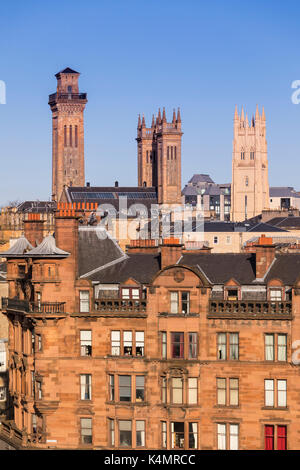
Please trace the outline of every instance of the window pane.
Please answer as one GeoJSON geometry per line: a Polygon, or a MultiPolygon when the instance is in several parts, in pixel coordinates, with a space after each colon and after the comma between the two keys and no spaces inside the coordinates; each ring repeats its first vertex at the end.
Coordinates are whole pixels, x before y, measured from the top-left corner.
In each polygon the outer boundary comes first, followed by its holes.
{"type": "Polygon", "coordinates": [[[126,421],[120,420],[119,423],[119,440],[120,446],[125,447],[130,447],[132,446],[132,442],[131,421],[126,421]]]}
{"type": "Polygon", "coordinates": [[[217,404],[220,405],[226,405],[226,379],[224,378],[218,378],[217,381],[217,404]]]}
{"type": "Polygon", "coordinates": [[[182,404],[183,402],[183,379],[179,378],[172,378],[172,402],[175,404],[182,404]]]}
{"type": "Polygon", "coordinates": [[[87,444],[92,443],[92,419],[88,418],[81,418],[81,437],[82,443],[83,443],[87,444]]]}
{"type": "Polygon", "coordinates": [[[278,393],[278,406],[281,407],[286,407],[287,403],[286,394],[287,388],[287,384],[286,380],[279,380],[277,381],[278,393]]]}
{"type": "Polygon", "coordinates": [[[136,401],[144,401],[144,376],[136,376],[136,401]]]}
{"type": "Polygon", "coordinates": [[[226,360],[226,334],[224,333],[219,333],[218,336],[218,359],[221,360],[226,360]]]}
{"type": "Polygon", "coordinates": [[[111,334],[111,354],[114,355],[120,355],[120,331],[112,331],[111,334]]]}
{"type": "Polygon", "coordinates": [[[230,345],[230,349],[229,353],[230,357],[229,356],[230,360],[237,360],[239,356],[239,337],[238,333],[231,333],[229,336],[230,345]]]}
{"type": "Polygon", "coordinates": [[[226,425],[224,424],[219,424],[217,425],[218,443],[218,450],[226,450],[226,425]]]}
{"type": "Polygon", "coordinates": [[[183,358],[184,356],[184,333],[171,333],[171,352],[172,358],[183,358]]]}
{"type": "Polygon", "coordinates": [[[278,337],[278,361],[286,361],[287,359],[287,337],[284,333],[284,335],[279,334],[278,337]]]}
{"type": "Polygon", "coordinates": [[[274,380],[265,380],[265,406],[274,406],[274,380]]]}
{"type": "Polygon", "coordinates": [[[144,447],[145,445],[145,422],[143,421],[136,421],[136,446],[139,447],[144,447]]]}
{"type": "Polygon", "coordinates": [[[162,427],[161,425],[162,437],[162,448],[166,448],[167,446],[167,423],[165,422],[163,422],[161,423],[162,427]]]}
{"type": "Polygon", "coordinates": [[[144,332],[136,332],[136,355],[139,356],[144,356],[144,332]]]}
{"type": "Polygon", "coordinates": [[[171,305],[171,313],[178,313],[178,292],[172,292],[170,293],[171,305]]]}
{"type": "Polygon", "coordinates": [[[119,400],[122,401],[126,401],[130,402],[131,400],[131,376],[119,376],[119,400]]]}
{"type": "Polygon", "coordinates": [[[197,449],[197,439],[198,441],[197,435],[198,437],[197,428],[197,423],[189,423],[189,449],[197,449]]]}
{"type": "Polygon", "coordinates": [[[229,449],[232,450],[238,450],[238,442],[239,426],[235,424],[230,424],[229,431],[230,429],[230,445],[229,449]]]}
{"type": "Polygon", "coordinates": [[[197,333],[190,333],[188,334],[189,340],[189,359],[196,359],[197,357],[197,333]]]}
{"type": "Polygon", "coordinates": [[[191,404],[197,404],[197,378],[189,378],[188,381],[188,403],[191,404]]]}
{"type": "Polygon", "coordinates": [[[238,379],[231,379],[230,377],[229,381],[230,393],[230,402],[229,404],[233,406],[237,406],[238,404],[238,398],[239,384],[238,379]]]}
{"type": "Polygon", "coordinates": [[[272,334],[266,334],[265,337],[265,356],[266,360],[271,360],[272,362],[275,358],[274,357],[274,335],[272,334]]]}

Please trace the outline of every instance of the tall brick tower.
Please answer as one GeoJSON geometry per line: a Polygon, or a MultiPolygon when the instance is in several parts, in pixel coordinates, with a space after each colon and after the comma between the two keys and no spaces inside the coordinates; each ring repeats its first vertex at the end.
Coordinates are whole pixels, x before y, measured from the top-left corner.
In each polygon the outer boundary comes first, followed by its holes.
{"type": "Polygon", "coordinates": [[[138,164],[138,185],[154,187],[157,189],[159,204],[181,203],[181,135],[182,137],[180,112],[178,108],[177,117],[174,109],[172,122],[168,123],[166,117],[165,109],[163,109],[163,115],[159,109],[156,120],[153,115],[151,128],[146,127],[145,119],[139,117],[137,130],[138,164]]]}
{"type": "Polygon", "coordinates": [[[78,80],[80,74],[70,68],[66,68],[55,75],[57,79],[57,92],[49,96],[49,103],[52,113],[52,199],[59,202],[64,186],[85,186],[84,161],[84,124],[83,113],[87,99],[87,93],[79,93],[78,80]]]}
{"type": "Polygon", "coordinates": [[[236,107],[234,117],[234,133],[233,148],[232,171],[231,204],[231,220],[236,221],[241,221],[255,216],[262,213],[262,209],[269,209],[268,159],[267,154],[266,127],[266,122],[264,108],[260,116],[257,106],[255,115],[249,124],[247,114],[245,118],[243,108],[240,117],[236,107]]]}

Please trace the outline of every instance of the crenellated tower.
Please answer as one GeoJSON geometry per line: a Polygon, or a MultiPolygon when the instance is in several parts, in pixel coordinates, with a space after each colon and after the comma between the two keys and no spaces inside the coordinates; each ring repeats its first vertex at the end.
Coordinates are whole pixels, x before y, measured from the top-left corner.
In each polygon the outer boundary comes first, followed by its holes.
{"type": "Polygon", "coordinates": [[[57,79],[57,92],[49,96],[49,103],[52,113],[52,199],[59,202],[64,186],[85,186],[84,155],[84,121],[83,114],[87,99],[87,93],[79,93],[78,81],[79,73],[69,68],[67,68],[55,75],[57,79]]]}
{"type": "Polygon", "coordinates": [[[234,132],[233,147],[232,170],[231,203],[231,220],[236,221],[242,221],[261,214],[263,209],[269,209],[268,159],[267,154],[266,127],[266,121],[264,107],[260,115],[257,105],[255,116],[254,115],[249,123],[247,114],[245,115],[242,107],[241,116],[239,116],[236,106],[234,117],[234,132]]]}
{"type": "Polygon", "coordinates": [[[172,204],[181,202],[181,135],[182,137],[180,111],[178,108],[177,115],[173,110],[173,117],[172,122],[167,122],[165,108],[162,114],[159,108],[158,114],[155,119],[153,115],[151,127],[147,128],[144,117],[139,116],[137,129],[138,173],[138,185],[142,187],[145,186],[155,187],[157,190],[159,204],[172,204]]]}

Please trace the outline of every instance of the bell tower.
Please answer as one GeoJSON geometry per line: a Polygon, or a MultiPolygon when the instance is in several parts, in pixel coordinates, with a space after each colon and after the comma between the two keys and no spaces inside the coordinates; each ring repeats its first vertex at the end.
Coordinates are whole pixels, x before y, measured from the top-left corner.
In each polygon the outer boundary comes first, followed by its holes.
{"type": "Polygon", "coordinates": [[[165,108],[161,116],[160,108],[156,120],[153,115],[151,128],[146,127],[144,115],[142,121],[139,115],[137,131],[138,155],[138,185],[156,187],[158,198],[158,204],[179,204],[181,201],[181,139],[182,135],[180,110],[178,108],[177,117],[174,109],[172,122],[167,122],[165,108]]]}
{"type": "Polygon", "coordinates": [[[232,170],[231,203],[231,221],[242,221],[253,217],[262,213],[262,210],[269,208],[268,158],[267,153],[266,128],[266,121],[264,107],[259,115],[258,105],[255,114],[249,123],[247,113],[245,116],[243,108],[240,117],[236,107],[234,117],[234,132],[233,147],[232,170]]]}
{"type": "Polygon", "coordinates": [[[87,102],[87,93],[79,93],[78,80],[80,74],[70,68],[66,68],[55,75],[57,79],[57,91],[49,96],[49,103],[52,113],[52,200],[59,201],[65,185],[70,186],[85,186],[84,160],[84,121],[83,114],[85,106],[87,102]]]}

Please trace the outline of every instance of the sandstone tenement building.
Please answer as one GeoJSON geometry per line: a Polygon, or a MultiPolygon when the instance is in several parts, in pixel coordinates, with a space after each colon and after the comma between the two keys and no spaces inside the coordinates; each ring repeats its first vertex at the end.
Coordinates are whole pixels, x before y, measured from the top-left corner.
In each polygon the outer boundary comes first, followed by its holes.
{"type": "Polygon", "coordinates": [[[189,252],[175,238],[165,239],[159,247],[151,241],[137,241],[124,253],[111,238],[99,236],[99,227],[77,226],[81,210],[75,207],[71,209],[59,209],[55,219],[55,239],[50,235],[41,240],[42,223],[27,221],[25,235],[6,253],[9,296],[3,303],[3,309],[9,321],[9,380],[15,415],[15,428],[6,422],[2,423],[1,434],[17,446],[70,449],[299,449],[299,381],[297,348],[293,349],[300,336],[300,325],[298,317],[300,284],[299,278],[300,254],[278,254],[270,238],[263,237],[244,254],[213,254],[203,250],[189,252]]]}

